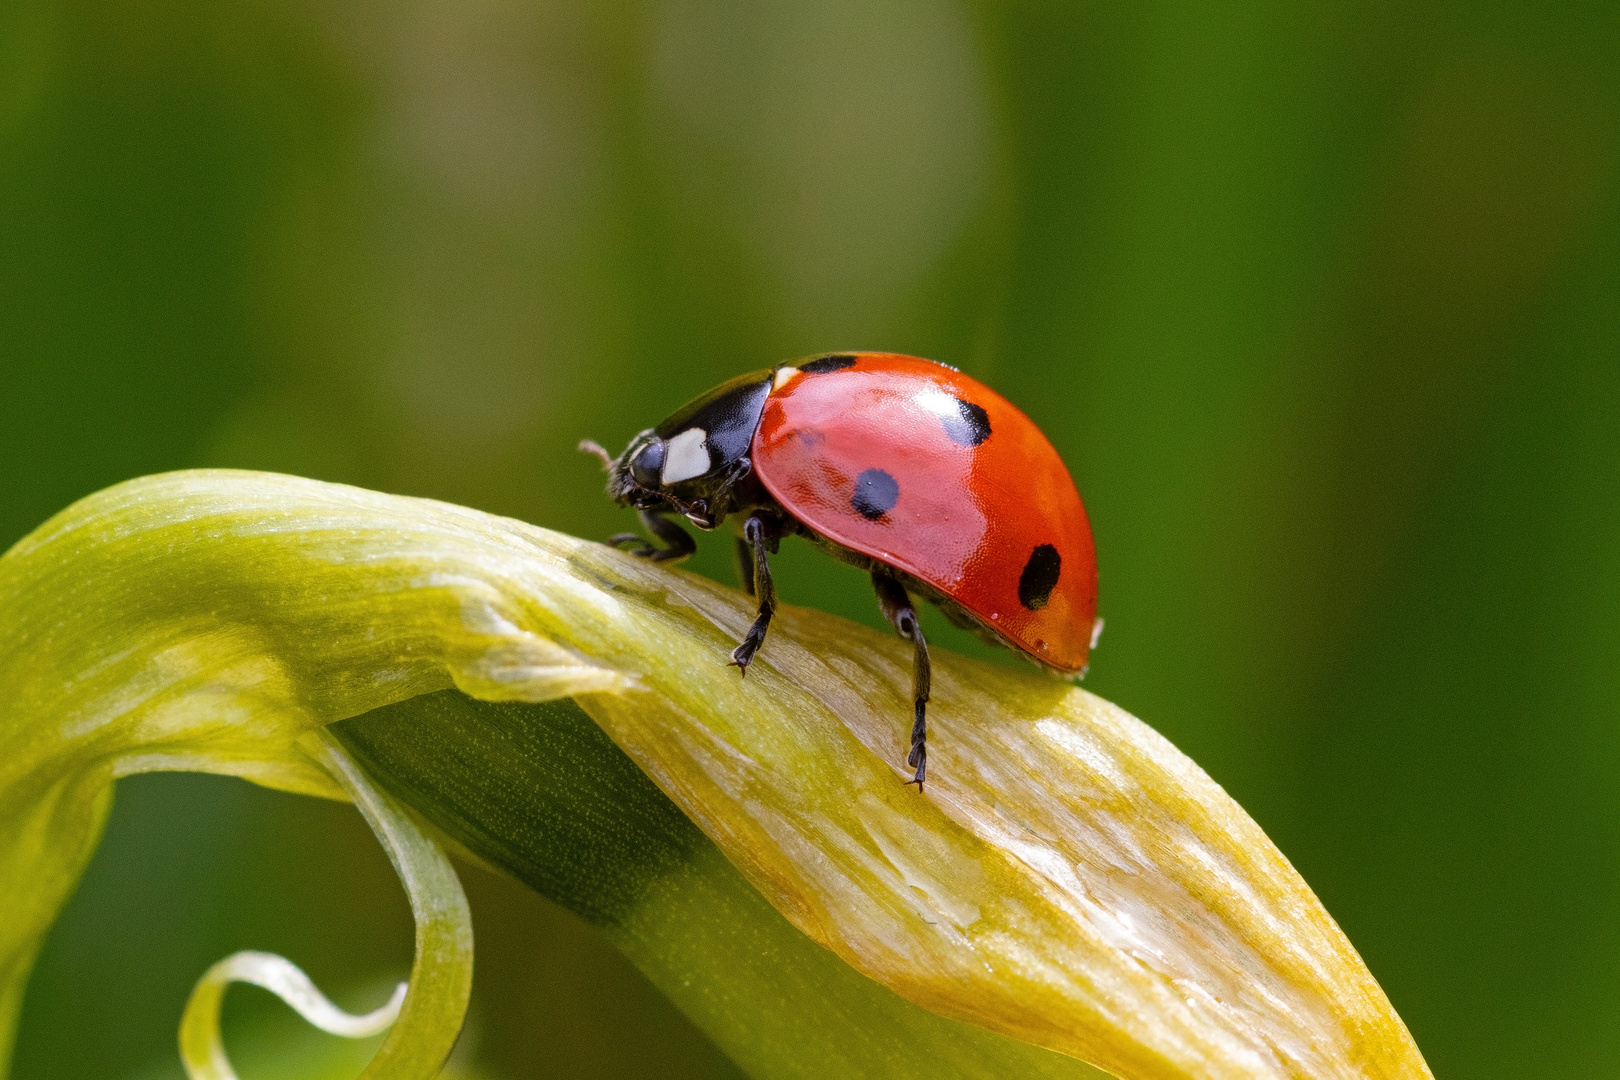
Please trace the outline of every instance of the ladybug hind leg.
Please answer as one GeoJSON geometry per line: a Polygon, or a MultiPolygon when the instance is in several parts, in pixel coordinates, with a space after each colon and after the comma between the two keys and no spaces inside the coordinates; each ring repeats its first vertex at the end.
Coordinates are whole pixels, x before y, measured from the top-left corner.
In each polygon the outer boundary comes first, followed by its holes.
{"type": "Polygon", "coordinates": [[[744,587],[758,601],[758,614],[743,640],[732,652],[730,665],[739,667],[745,677],[748,665],[763,643],[775,609],[775,593],[768,563],[768,552],[772,545],[773,535],[763,516],[755,512],[746,520],[738,549],[744,587]],[[745,551],[751,556],[751,561],[743,556],[745,551]]]}
{"type": "Polygon", "coordinates": [[[736,540],[736,556],[738,572],[742,590],[751,597],[755,595],[755,563],[756,557],[750,543],[740,535],[736,540]]]}
{"type": "Polygon", "coordinates": [[[696,543],[680,525],[664,517],[657,511],[641,510],[638,515],[647,531],[666,546],[661,549],[635,533],[619,533],[609,537],[606,542],[609,546],[628,550],[631,554],[649,559],[654,562],[680,562],[696,552],[696,543]]]}
{"type": "Polygon", "coordinates": [[[917,784],[920,793],[923,789],[926,770],[926,705],[930,698],[931,682],[931,668],[927,646],[914,603],[898,580],[886,571],[876,570],[872,573],[873,585],[882,611],[902,638],[914,642],[913,698],[914,702],[914,718],[907,764],[915,770],[911,783],[917,784]]]}

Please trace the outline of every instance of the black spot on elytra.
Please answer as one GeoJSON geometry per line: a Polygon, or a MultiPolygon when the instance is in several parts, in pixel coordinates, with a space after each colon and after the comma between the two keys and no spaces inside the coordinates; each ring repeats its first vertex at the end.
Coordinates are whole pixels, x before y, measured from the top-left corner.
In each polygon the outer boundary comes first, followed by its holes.
{"type": "Polygon", "coordinates": [[[1056,548],[1048,543],[1035,547],[1020,576],[1018,594],[1021,604],[1031,610],[1037,610],[1045,606],[1059,579],[1061,568],[1061,557],[1056,548]]]}
{"type": "Polygon", "coordinates": [[[895,505],[899,494],[898,484],[892,476],[882,469],[872,468],[859,473],[851,500],[853,508],[869,520],[877,520],[895,505]]]}
{"type": "Polygon", "coordinates": [[[837,371],[853,366],[856,362],[856,356],[852,354],[830,354],[812,360],[800,365],[799,371],[809,374],[817,374],[837,371]]]}
{"type": "Polygon", "coordinates": [[[966,447],[978,446],[990,436],[991,429],[987,414],[982,407],[955,397],[958,412],[941,418],[946,433],[957,444],[966,447]]]}

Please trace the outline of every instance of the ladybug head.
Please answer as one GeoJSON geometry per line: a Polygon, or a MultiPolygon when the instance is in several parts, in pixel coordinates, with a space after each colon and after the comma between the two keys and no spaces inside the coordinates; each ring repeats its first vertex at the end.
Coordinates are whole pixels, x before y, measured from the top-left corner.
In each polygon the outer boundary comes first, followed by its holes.
{"type": "Polygon", "coordinates": [[[652,428],[637,434],[619,457],[613,458],[598,444],[588,441],[580,443],[580,449],[600,458],[609,472],[607,491],[615,503],[640,509],[651,509],[670,506],[670,501],[663,487],[661,477],[666,455],[666,443],[652,428]]]}
{"type": "Polygon", "coordinates": [[[657,427],[635,435],[621,455],[614,459],[594,444],[581,447],[597,455],[609,470],[608,494],[616,503],[641,510],[680,512],[700,529],[713,528],[729,514],[761,503],[767,497],[753,476],[748,452],[772,385],[772,372],[762,371],[734,379],[692,401],[657,427]]]}
{"type": "MultiPolygon", "coordinates": [[[[709,508],[711,498],[728,487],[724,477],[706,475],[670,482],[667,466],[671,445],[651,428],[638,434],[618,458],[611,458],[598,447],[591,451],[603,459],[609,472],[607,491],[615,503],[641,510],[661,510],[682,513],[700,528],[712,528],[716,522],[709,508]]],[[[682,450],[678,443],[673,450],[678,454],[682,450]]]]}
{"type": "Polygon", "coordinates": [[[747,506],[758,505],[764,495],[752,477],[747,457],[713,463],[703,430],[688,428],[667,439],[651,428],[636,435],[616,459],[594,443],[582,443],[580,448],[601,458],[609,473],[607,493],[615,503],[640,510],[665,511],[683,514],[696,527],[706,530],[716,527],[727,515],[747,506]]]}

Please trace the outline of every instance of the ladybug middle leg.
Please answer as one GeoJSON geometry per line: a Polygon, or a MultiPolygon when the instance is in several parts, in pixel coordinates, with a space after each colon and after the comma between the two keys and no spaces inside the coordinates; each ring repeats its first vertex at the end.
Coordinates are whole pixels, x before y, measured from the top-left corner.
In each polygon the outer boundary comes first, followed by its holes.
{"type": "Polygon", "coordinates": [[[768,563],[768,552],[779,544],[777,532],[761,513],[753,513],[745,522],[738,554],[745,548],[752,554],[752,565],[741,559],[743,566],[744,587],[758,600],[758,614],[743,640],[732,652],[730,665],[739,667],[745,677],[748,664],[763,643],[774,612],[776,600],[768,563]]]}
{"type": "Polygon", "coordinates": [[[609,537],[606,542],[611,547],[627,549],[631,554],[649,559],[654,562],[679,562],[691,556],[697,550],[695,541],[678,523],[669,520],[656,511],[642,509],[638,514],[647,531],[667,546],[659,548],[635,533],[619,533],[609,537]]]}
{"type": "Polygon", "coordinates": [[[914,604],[899,581],[885,570],[873,570],[872,580],[881,609],[902,638],[914,642],[914,676],[913,680],[914,718],[907,764],[915,769],[914,778],[906,783],[916,783],[920,793],[924,786],[926,767],[926,705],[930,698],[931,670],[927,646],[914,604]]]}

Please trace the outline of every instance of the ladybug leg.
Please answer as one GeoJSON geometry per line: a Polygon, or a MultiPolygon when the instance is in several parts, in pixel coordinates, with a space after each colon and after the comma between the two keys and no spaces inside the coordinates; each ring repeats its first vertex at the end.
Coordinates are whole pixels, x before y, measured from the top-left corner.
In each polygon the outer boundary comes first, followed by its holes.
{"type": "Polygon", "coordinates": [[[775,608],[775,592],[768,564],[768,551],[772,542],[771,533],[763,516],[755,512],[745,522],[742,544],[752,553],[751,573],[745,574],[745,585],[752,585],[751,593],[758,599],[758,615],[742,641],[732,652],[730,664],[739,668],[745,677],[748,665],[763,642],[775,608]]]}
{"type": "Polygon", "coordinates": [[[736,554],[739,577],[743,591],[750,596],[755,596],[755,558],[752,547],[747,540],[739,536],[736,541],[736,554]]]}
{"type": "Polygon", "coordinates": [[[873,584],[881,609],[902,638],[914,642],[914,676],[913,680],[914,718],[907,764],[915,769],[914,778],[906,783],[916,783],[921,793],[924,785],[926,769],[926,705],[930,698],[931,684],[931,668],[926,641],[914,605],[899,581],[886,572],[874,571],[872,575],[873,584]]]}
{"type": "Polygon", "coordinates": [[[619,533],[608,538],[606,542],[609,546],[620,548],[633,544],[638,546],[626,548],[632,554],[647,558],[655,562],[676,562],[686,559],[696,551],[696,543],[681,526],[654,511],[643,510],[638,513],[643,524],[650,533],[665,544],[664,548],[657,547],[634,533],[619,533]]]}

